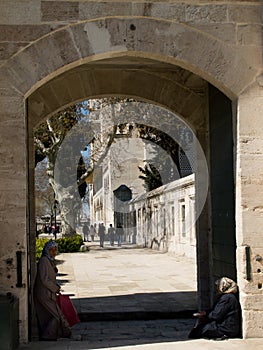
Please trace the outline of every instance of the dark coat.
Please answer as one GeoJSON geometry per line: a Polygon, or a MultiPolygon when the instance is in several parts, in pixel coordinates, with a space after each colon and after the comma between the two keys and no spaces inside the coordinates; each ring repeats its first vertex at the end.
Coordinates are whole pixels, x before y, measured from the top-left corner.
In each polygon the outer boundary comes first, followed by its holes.
{"type": "Polygon", "coordinates": [[[116,231],[116,235],[118,236],[122,236],[124,233],[124,231],[122,227],[117,226],[116,231]]]}
{"type": "Polygon", "coordinates": [[[208,315],[209,324],[208,322],[202,330],[202,336],[212,338],[215,337],[221,337],[224,335],[231,338],[240,336],[241,330],[241,310],[239,302],[237,298],[234,294],[228,293],[230,294],[222,294],[219,300],[216,304],[212,311],[208,315]]]}

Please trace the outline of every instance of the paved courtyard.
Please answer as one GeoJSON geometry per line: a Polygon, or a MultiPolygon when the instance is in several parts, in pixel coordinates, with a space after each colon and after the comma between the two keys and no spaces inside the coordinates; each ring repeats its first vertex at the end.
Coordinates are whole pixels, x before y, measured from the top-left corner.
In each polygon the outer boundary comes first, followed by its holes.
{"type": "Polygon", "coordinates": [[[196,264],[183,257],[179,258],[173,255],[162,253],[148,249],[134,249],[132,245],[127,245],[120,248],[112,248],[106,244],[104,250],[97,246],[90,246],[90,252],[69,254],[62,254],[58,256],[59,279],[64,293],[70,295],[79,313],[85,315],[88,320],[98,319],[103,320],[109,314],[111,320],[114,315],[122,314],[122,318],[137,318],[146,313],[150,316],[156,314],[170,314],[188,310],[196,310],[197,306],[196,283],[196,264]]]}
{"type": "Polygon", "coordinates": [[[188,340],[187,336],[195,321],[191,318],[192,310],[197,309],[196,288],[196,266],[192,261],[172,255],[145,249],[137,249],[129,245],[113,249],[108,245],[102,250],[96,243],[88,252],[67,254],[61,254],[57,257],[59,272],[59,278],[64,294],[69,294],[79,313],[82,322],[72,327],[72,340],[62,339],[55,342],[41,342],[35,341],[19,348],[25,350],[45,350],[110,349],[127,350],[131,349],[146,350],[165,350],[172,349],[177,350],[204,349],[223,350],[227,347],[234,350],[257,350],[262,349],[261,340],[229,340],[220,342],[205,340],[188,340]]]}

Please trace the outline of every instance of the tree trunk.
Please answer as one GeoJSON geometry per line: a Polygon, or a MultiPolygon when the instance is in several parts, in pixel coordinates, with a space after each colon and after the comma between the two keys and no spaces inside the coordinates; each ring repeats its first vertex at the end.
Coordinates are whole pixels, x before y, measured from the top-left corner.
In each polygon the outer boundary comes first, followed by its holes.
{"type": "Polygon", "coordinates": [[[78,211],[80,208],[80,200],[77,193],[75,188],[71,187],[65,188],[55,182],[54,175],[54,168],[52,163],[49,163],[47,172],[49,177],[49,182],[54,192],[55,196],[54,200],[56,199],[59,204],[61,220],[61,228],[62,236],[74,236],[76,233],[76,222],[78,211]]]}

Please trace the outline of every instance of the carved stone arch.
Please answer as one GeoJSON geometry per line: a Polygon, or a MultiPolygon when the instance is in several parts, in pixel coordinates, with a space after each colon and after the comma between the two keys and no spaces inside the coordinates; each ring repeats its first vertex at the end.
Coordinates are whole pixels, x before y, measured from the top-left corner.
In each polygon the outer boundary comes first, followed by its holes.
{"type": "Polygon", "coordinates": [[[256,74],[254,68],[247,69],[247,63],[234,49],[204,32],[180,23],[176,23],[165,20],[142,17],[129,17],[119,18],[111,17],[86,21],[70,25],[57,30],[34,42],[9,60],[5,66],[7,77],[11,84],[24,95],[28,96],[38,87],[59,74],[82,64],[101,59],[124,55],[131,57],[146,58],[179,66],[196,74],[214,85],[231,98],[237,96],[254,78],[256,74]],[[236,79],[235,70],[236,65],[242,73],[242,79],[236,79]]]}

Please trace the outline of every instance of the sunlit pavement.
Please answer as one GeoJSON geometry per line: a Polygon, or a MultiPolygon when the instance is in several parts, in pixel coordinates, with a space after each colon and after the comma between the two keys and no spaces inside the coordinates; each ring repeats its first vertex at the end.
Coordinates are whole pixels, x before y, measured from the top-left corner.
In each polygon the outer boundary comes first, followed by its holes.
{"type": "Polygon", "coordinates": [[[196,310],[197,306],[196,283],[196,264],[188,259],[147,249],[136,249],[131,245],[125,245],[120,249],[106,244],[104,248],[94,245],[90,247],[90,251],[84,253],[62,254],[58,256],[59,277],[63,292],[70,295],[79,313],[87,316],[89,320],[105,319],[107,314],[111,316],[121,314],[131,315],[139,317],[144,313],[168,314],[189,310],[196,310]],[[101,315],[98,319],[97,314],[101,315]]]}
{"type": "Polygon", "coordinates": [[[33,342],[19,348],[28,350],[97,349],[140,349],[144,350],[153,349],[163,350],[172,349],[194,350],[205,349],[218,350],[222,349],[255,350],[263,349],[262,340],[258,339],[245,340],[237,339],[223,341],[199,340],[189,340],[187,336],[195,320],[189,315],[197,308],[196,291],[196,265],[188,259],[146,249],[137,249],[130,245],[125,245],[121,248],[111,247],[107,243],[103,249],[96,243],[86,243],[90,246],[90,251],[81,253],[61,254],[57,257],[60,281],[64,294],[69,294],[80,315],[82,322],[72,327],[72,340],[60,339],[56,342],[33,342]],[[188,318],[183,318],[186,314],[188,318]]]}

